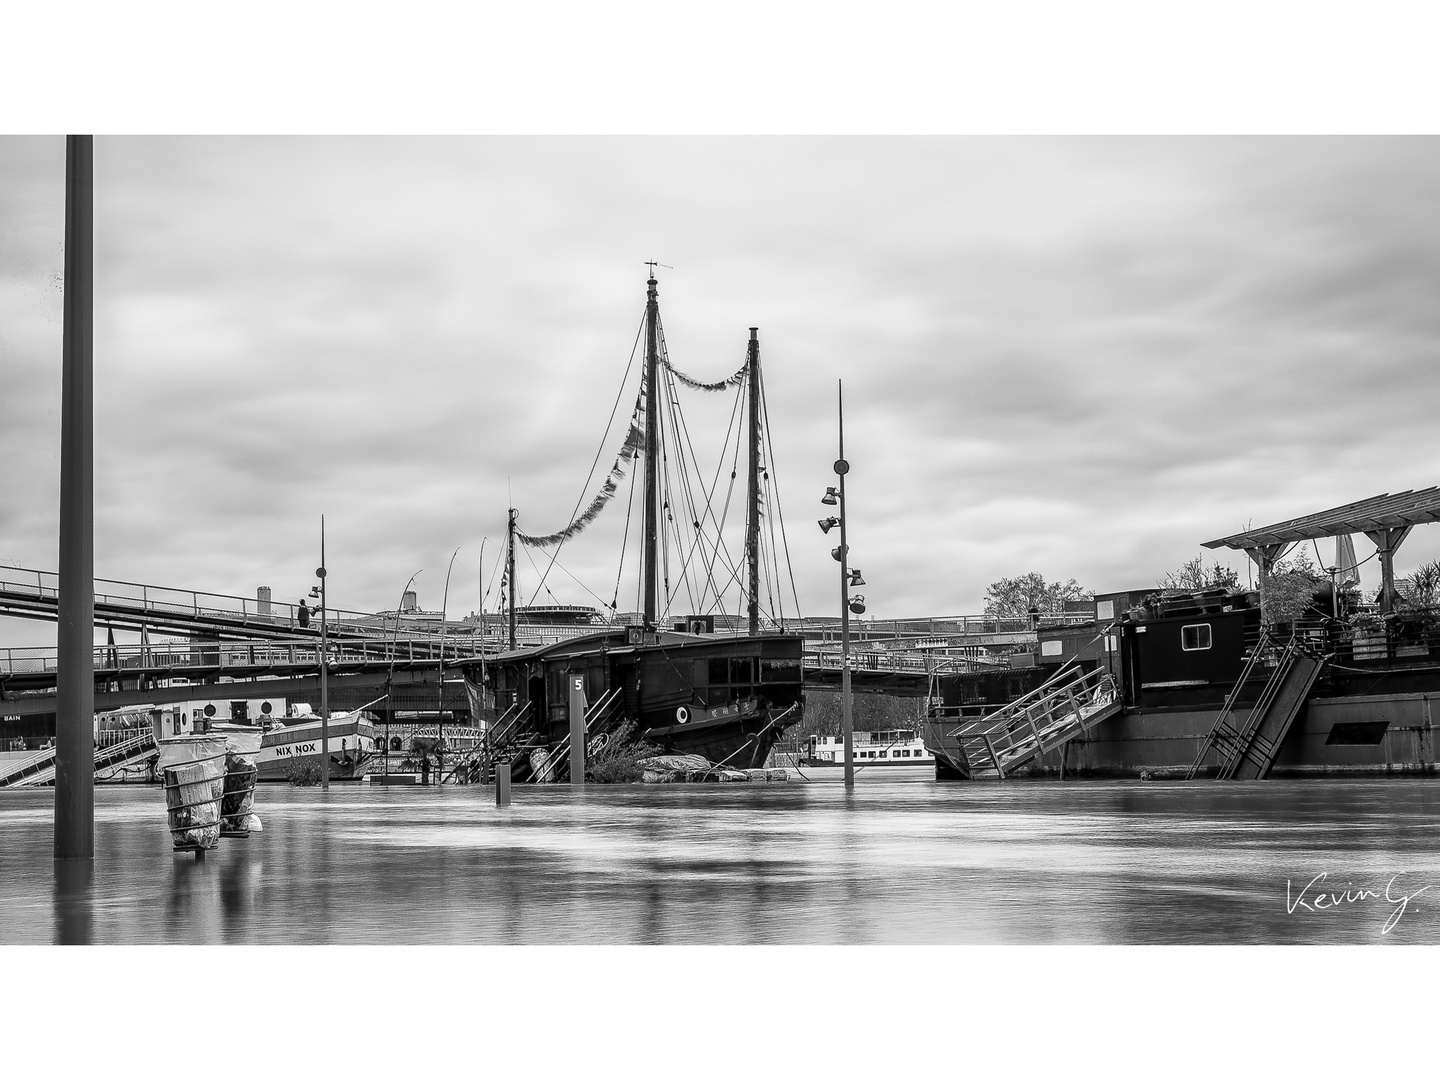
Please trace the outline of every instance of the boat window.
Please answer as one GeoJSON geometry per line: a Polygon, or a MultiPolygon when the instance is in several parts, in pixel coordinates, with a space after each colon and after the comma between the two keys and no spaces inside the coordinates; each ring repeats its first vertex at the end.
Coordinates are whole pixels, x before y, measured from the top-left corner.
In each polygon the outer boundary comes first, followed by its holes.
{"type": "Polygon", "coordinates": [[[740,685],[745,685],[753,683],[753,666],[751,657],[738,657],[730,659],[730,683],[740,685]]]}
{"type": "Polygon", "coordinates": [[[718,658],[711,658],[708,663],[708,684],[712,686],[723,685],[729,681],[729,661],[723,657],[718,658]]]}
{"type": "Polygon", "coordinates": [[[1210,624],[1192,624],[1181,627],[1182,642],[1182,650],[1187,651],[1209,650],[1212,644],[1211,628],[1210,624]]]}
{"type": "Polygon", "coordinates": [[[761,675],[761,680],[766,683],[788,682],[793,683],[799,683],[803,679],[799,659],[762,659],[760,663],[761,675]]]}

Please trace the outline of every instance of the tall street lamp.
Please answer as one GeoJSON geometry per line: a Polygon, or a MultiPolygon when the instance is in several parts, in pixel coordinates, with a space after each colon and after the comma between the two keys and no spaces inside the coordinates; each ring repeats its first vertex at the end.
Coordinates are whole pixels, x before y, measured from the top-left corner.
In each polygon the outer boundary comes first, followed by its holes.
{"type": "MultiPolygon", "coordinates": [[[[321,612],[321,651],[320,660],[321,720],[321,770],[322,790],[328,792],[330,779],[328,733],[329,710],[328,705],[328,606],[326,602],[325,533],[323,513],[321,523],[321,566],[315,571],[319,582],[319,596],[321,612]]],[[[316,592],[312,586],[312,595],[316,592]]]]}
{"type": "Polygon", "coordinates": [[[443,762],[444,745],[443,739],[444,669],[444,645],[446,626],[446,613],[448,602],[448,586],[451,572],[460,547],[457,547],[447,568],[447,573],[442,598],[441,623],[439,641],[439,650],[440,656],[437,674],[438,681],[437,702],[437,772],[439,785],[444,783],[443,762]]]}
{"type": "MultiPolygon", "coordinates": [[[[393,676],[397,653],[398,635],[405,600],[415,579],[423,569],[412,574],[402,590],[400,599],[397,604],[395,625],[390,646],[390,667],[386,682],[387,698],[393,693],[393,676]]],[[[387,703],[385,729],[385,739],[383,765],[383,774],[388,780],[388,757],[390,750],[389,724],[394,712],[394,702],[392,696],[387,703]]]]}
{"type": "Polygon", "coordinates": [[[854,750],[851,672],[849,642],[849,613],[862,614],[865,610],[864,596],[858,594],[851,598],[849,589],[866,583],[860,571],[849,569],[846,528],[845,477],[849,470],[843,447],[843,382],[837,382],[837,397],[839,426],[838,457],[832,468],[839,478],[839,487],[828,487],[821,504],[838,507],[838,515],[818,521],[820,528],[826,534],[838,524],[840,531],[840,543],[830,554],[840,565],[841,631],[842,654],[842,728],[845,785],[854,785],[854,750]]]}

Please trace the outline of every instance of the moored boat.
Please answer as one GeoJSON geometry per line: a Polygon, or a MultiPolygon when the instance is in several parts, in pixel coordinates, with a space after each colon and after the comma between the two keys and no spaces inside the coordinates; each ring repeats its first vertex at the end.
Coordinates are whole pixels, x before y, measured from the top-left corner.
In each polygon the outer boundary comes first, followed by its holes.
{"type": "MultiPolygon", "coordinates": [[[[919,733],[911,728],[885,731],[854,731],[853,760],[857,767],[883,766],[887,767],[920,765],[934,767],[936,759],[928,749],[919,733]]],[[[843,737],[811,735],[806,743],[799,760],[803,767],[819,767],[844,766],[843,737]]]]}
{"type": "MultiPolygon", "coordinates": [[[[762,768],[774,743],[802,714],[802,637],[775,620],[763,627],[759,612],[762,482],[773,483],[762,453],[762,399],[758,331],[751,328],[745,367],[720,383],[703,383],[675,370],[669,363],[659,322],[656,278],[647,281],[644,373],[627,434],[608,478],[588,509],[555,534],[534,537],[517,531],[515,510],[509,511],[507,569],[510,650],[488,665],[461,663],[479,699],[492,696],[501,715],[492,728],[492,755],[547,779],[560,779],[568,766],[562,759],[572,736],[572,706],[576,693],[584,703],[585,740],[608,738],[620,729],[671,754],[698,754],[715,764],[739,768],[762,768]],[[517,541],[533,548],[556,548],[583,530],[612,498],[629,465],[638,460],[644,468],[637,482],[641,507],[640,611],[634,620],[530,649],[515,648],[515,550],[517,541]],[[724,568],[730,578],[744,577],[747,614],[736,633],[715,632],[721,589],[714,579],[714,563],[728,561],[718,536],[724,514],[696,501],[693,492],[673,497],[670,476],[661,474],[686,452],[675,446],[669,459],[662,451],[661,413],[671,417],[679,407],[673,398],[662,404],[658,393],[662,379],[717,393],[736,386],[747,392],[749,458],[745,488],[747,505],[744,561],[724,568]],[[707,574],[699,594],[711,612],[662,624],[673,595],[662,543],[679,528],[672,497],[687,506],[694,531],[677,565],[682,576],[692,561],[707,574]],[[717,535],[701,541],[702,522],[708,522],[717,535]]],[[[772,550],[762,565],[779,564],[772,550]]]]}
{"type": "MultiPolygon", "coordinates": [[[[318,769],[321,764],[321,719],[304,704],[293,706],[291,716],[265,729],[257,757],[258,779],[262,781],[280,781],[290,779],[308,766],[318,769]]],[[[358,779],[366,774],[377,748],[376,721],[371,713],[361,712],[331,713],[328,723],[328,749],[330,760],[330,780],[337,781],[358,779]]]]}
{"type": "Polygon", "coordinates": [[[1039,629],[1037,666],[1006,674],[948,676],[927,711],[923,734],[941,779],[1049,775],[1254,779],[1322,775],[1417,775],[1437,771],[1431,701],[1440,697],[1440,609],[1415,602],[1401,603],[1389,561],[1412,525],[1440,519],[1440,489],[1382,496],[1207,543],[1248,551],[1265,579],[1290,543],[1363,531],[1377,542],[1383,580],[1374,614],[1355,606],[1355,595],[1321,581],[1306,610],[1284,622],[1263,617],[1260,593],[1216,589],[1180,594],[1155,589],[1097,595],[1094,622],[1082,627],[1039,629]]]}

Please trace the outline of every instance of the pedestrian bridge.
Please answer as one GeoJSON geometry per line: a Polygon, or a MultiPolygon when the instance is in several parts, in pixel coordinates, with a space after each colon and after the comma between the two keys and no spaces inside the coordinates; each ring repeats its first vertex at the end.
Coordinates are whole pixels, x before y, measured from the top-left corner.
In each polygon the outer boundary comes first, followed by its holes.
{"type": "MultiPolygon", "coordinates": [[[[268,694],[309,688],[317,681],[320,668],[320,625],[302,615],[299,604],[106,579],[95,579],[95,626],[185,638],[180,642],[96,645],[94,658],[97,698],[114,707],[159,685],[225,683],[232,693],[236,683],[256,682],[268,694]]],[[[849,628],[851,685],[858,691],[924,696],[937,676],[990,668],[1002,662],[985,654],[988,647],[1023,647],[1036,641],[1036,626],[1028,619],[998,619],[978,614],[890,620],[851,619],[849,628]]],[[[496,657],[509,643],[500,619],[441,621],[437,613],[364,613],[331,608],[326,619],[329,642],[328,676],[333,680],[393,683],[398,671],[412,682],[438,679],[442,664],[496,657]]],[[[52,711],[57,652],[53,649],[0,649],[0,713],[52,711]]],[[[0,616],[56,621],[59,576],[49,571],[0,566],[0,616]]],[[[841,620],[797,617],[775,628],[804,635],[806,681],[818,686],[841,684],[841,620]]],[[[603,628],[604,622],[518,621],[516,639],[519,647],[549,644],[603,628]]],[[[744,621],[721,614],[716,619],[716,636],[744,634],[744,621]]],[[[1058,623],[1088,622],[1087,615],[1055,616],[1058,623]]]]}

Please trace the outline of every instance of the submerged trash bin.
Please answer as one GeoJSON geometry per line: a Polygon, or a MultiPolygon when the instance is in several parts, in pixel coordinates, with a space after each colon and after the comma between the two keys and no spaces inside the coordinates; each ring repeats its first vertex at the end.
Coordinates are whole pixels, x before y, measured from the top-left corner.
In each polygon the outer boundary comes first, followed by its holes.
{"type": "Polygon", "coordinates": [[[202,851],[217,848],[221,833],[221,806],[225,785],[225,740],[223,736],[187,736],[163,741],[159,744],[159,761],[166,801],[168,822],[174,851],[202,851]]]}
{"type": "Polygon", "coordinates": [[[221,815],[220,836],[247,838],[252,831],[263,831],[259,820],[253,809],[255,787],[258,770],[258,757],[264,732],[260,730],[238,730],[230,729],[225,731],[225,768],[221,815]]]}

